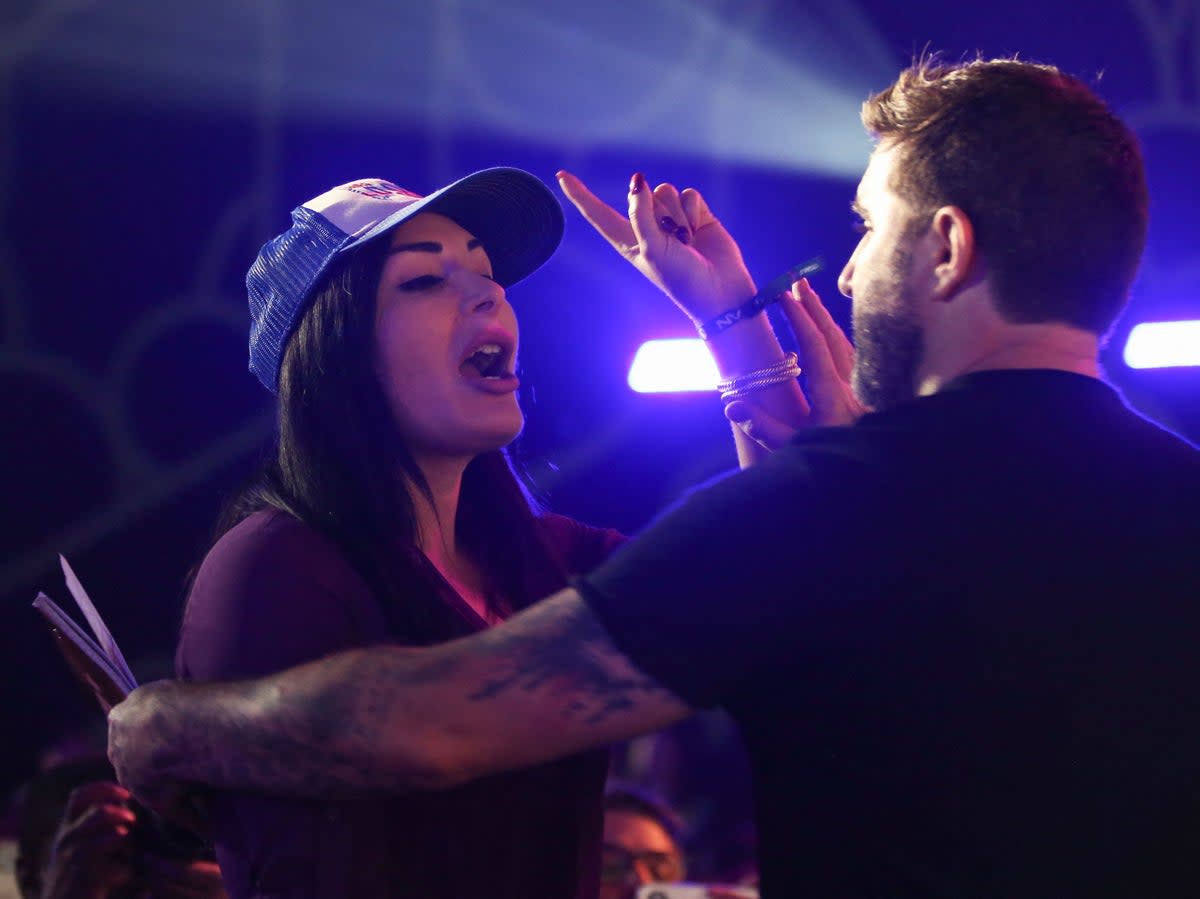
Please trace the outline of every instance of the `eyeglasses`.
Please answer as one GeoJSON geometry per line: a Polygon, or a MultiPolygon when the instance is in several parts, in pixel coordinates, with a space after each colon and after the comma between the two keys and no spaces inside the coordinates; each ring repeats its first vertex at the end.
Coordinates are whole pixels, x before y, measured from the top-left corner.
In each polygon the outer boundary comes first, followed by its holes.
{"type": "Polygon", "coordinates": [[[678,853],[655,851],[634,852],[613,844],[605,843],[602,848],[601,879],[605,882],[627,882],[631,873],[637,872],[639,867],[650,875],[652,882],[669,882],[679,880],[682,875],[682,861],[678,853]]]}

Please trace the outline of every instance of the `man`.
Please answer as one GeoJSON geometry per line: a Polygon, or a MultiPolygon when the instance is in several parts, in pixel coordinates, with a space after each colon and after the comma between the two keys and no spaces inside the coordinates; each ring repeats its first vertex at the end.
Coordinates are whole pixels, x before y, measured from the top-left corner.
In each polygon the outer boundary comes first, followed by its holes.
{"type": "MultiPolygon", "coordinates": [[[[724,705],[742,729],[754,772],[763,896],[1190,896],[1200,862],[1200,453],[1136,415],[1098,378],[1097,343],[1121,309],[1139,261],[1146,225],[1146,191],[1140,153],[1130,131],[1082,84],[1050,67],[993,59],[949,67],[924,59],[870,100],[862,114],[878,143],[858,189],[864,235],[838,281],[853,303],[854,359],[805,282],[784,305],[806,353],[812,411],[852,419],[858,411],[844,381],[871,411],[849,425],[803,430],[761,463],[694,493],[591,575],[491,631],[428,651],[378,648],[333,657],[265,680],[229,686],[153,685],[113,710],[109,753],[134,793],[166,805],[174,782],[321,795],[433,787],[627,738],[677,721],[699,706],[724,705]]],[[[574,180],[563,187],[608,238],[693,312],[705,278],[675,277],[696,259],[689,252],[724,231],[686,191],[681,214],[693,230],[675,243],[652,237],[654,210],[680,196],[635,177],[628,234],[574,180]]],[[[781,415],[760,413],[755,390],[734,393],[733,420],[752,423],[752,434],[776,444],[781,415]]],[[[741,264],[703,249],[705,272],[741,264]]]]}
{"type": "Polygon", "coordinates": [[[680,843],[681,824],[677,814],[660,800],[648,794],[625,787],[613,787],[606,792],[604,807],[603,847],[600,893],[600,899],[633,899],[638,887],[645,884],[678,882],[684,879],[686,871],[684,856],[680,843]]]}

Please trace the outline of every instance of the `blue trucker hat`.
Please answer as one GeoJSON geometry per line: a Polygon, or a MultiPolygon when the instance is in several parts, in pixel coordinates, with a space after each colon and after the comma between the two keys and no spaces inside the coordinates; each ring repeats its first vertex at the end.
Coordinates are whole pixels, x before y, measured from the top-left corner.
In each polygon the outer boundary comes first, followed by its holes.
{"type": "Polygon", "coordinates": [[[564,226],[563,213],[557,198],[541,180],[523,170],[504,167],[478,171],[423,197],[382,179],[362,179],[332,189],[292,210],[292,227],[263,246],[246,276],[250,311],[249,368],[272,394],[276,391],[284,349],[324,272],[338,256],[379,236],[420,212],[431,211],[447,216],[480,240],[491,261],[495,280],[506,288],[528,276],[551,257],[561,240],[564,226]]]}

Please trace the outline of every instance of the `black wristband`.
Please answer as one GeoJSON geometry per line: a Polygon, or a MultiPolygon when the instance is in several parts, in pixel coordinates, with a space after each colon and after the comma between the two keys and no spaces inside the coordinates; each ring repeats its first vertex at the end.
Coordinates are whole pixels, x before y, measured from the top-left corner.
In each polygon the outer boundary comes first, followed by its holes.
{"type": "Polygon", "coordinates": [[[767,306],[776,301],[789,289],[793,282],[823,269],[823,261],[819,256],[793,267],[772,280],[745,303],[724,312],[697,327],[698,335],[707,341],[741,321],[755,316],[767,306]]]}

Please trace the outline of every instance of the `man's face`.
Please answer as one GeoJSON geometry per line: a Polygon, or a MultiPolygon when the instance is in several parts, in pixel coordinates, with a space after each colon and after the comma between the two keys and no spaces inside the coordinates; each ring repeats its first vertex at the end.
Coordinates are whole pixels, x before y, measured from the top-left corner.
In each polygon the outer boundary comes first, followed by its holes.
{"type": "Polygon", "coordinates": [[[858,399],[871,409],[882,410],[913,398],[923,351],[924,329],[912,276],[913,250],[927,223],[917,217],[912,206],[891,188],[889,181],[897,161],[898,150],[883,143],[874,151],[857,191],[854,208],[862,220],[862,237],[838,279],[839,290],[852,300],[852,323],[856,354],[851,384],[858,399]]]}
{"type": "Polygon", "coordinates": [[[624,809],[608,809],[604,819],[603,845],[600,899],[632,899],[639,885],[651,883],[679,881],[685,874],[681,851],[674,840],[659,822],[648,816],[624,809]]]}

